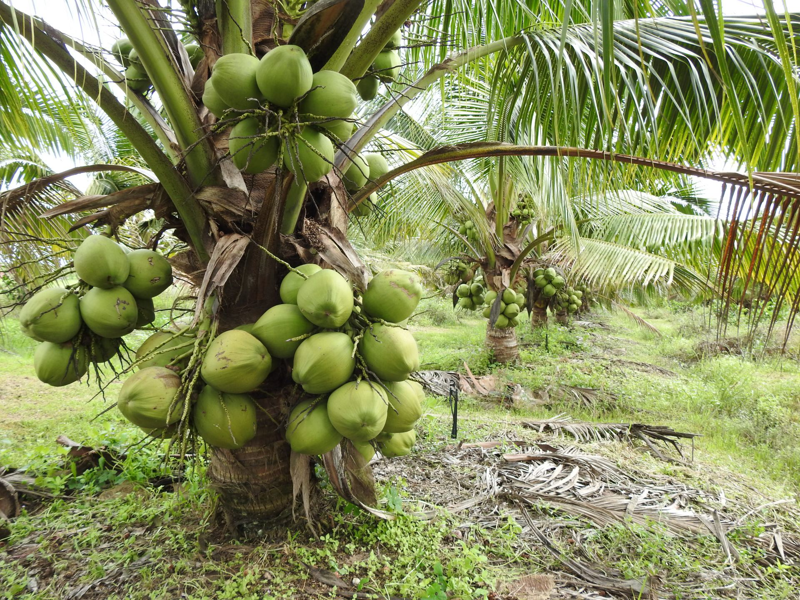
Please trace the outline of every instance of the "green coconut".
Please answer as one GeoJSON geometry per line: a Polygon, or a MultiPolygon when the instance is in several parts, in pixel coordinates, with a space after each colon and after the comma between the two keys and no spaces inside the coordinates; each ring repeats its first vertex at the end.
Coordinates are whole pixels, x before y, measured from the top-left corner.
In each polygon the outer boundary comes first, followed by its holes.
{"type": "Polygon", "coordinates": [[[128,60],[131,65],[135,65],[141,68],[142,64],[141,59],[138,52],[135,48],[132,48],[128,55],[128,60]]]}
{"type": "Polygon", "coordinates": [[[557,274],[554,268],[550,267],[545,270],[544,273],[545,278],[552,283],[553,279],[557,276],[557,274]]]}
{"type": "Polygon", "coordinates": [[[90,330],[101,337],[112,338],[119,338],[133,331],[136,327],[139,316],[137,304],[132,294],[123,287],[119,286],[110,289],[92,288],[80,300],[81,317],[90,330]]]}
{"type": "Polygon", "coordinates": [[[313,80],[313,72],[310,64],[303,49],[294,45],[286,45],[276,47],[263,56],[256,71],[256,81],[261,94],[271,103],[287,109],[296,99],[305,94],[311,89],[313,80]]]}
{"type": "Polygon", "coordinates": [[[241,121],[232,128],[229,137],[229,150],[233,162],[238,169],[250,174],[258,174],[270,168],[277,160],[280,148],[280,141],[278,136],[266,136],[257,118],[251,117],[241,121]]]}
{"type": "Polygon", "coordinates": [[[548,285],[548,279],[543,275],[541,276],[540,276],[535,279],[535,283],[536,287],[542,289],[548,285]]]}
{"type": "Polygon", "coordinates": [[[136,328],[140,329],[152,323],[155,319],[155,309],[153,301],[150,299],[140,299],[136,298],[137,310],[137,315],[136,328]]]}
{"type": "Polygon", "coordinates": [[[416,441],[416,432],[412,430],[405,432],[392,434],[388,439],[379,444],[381,452],[387,458],[403,456],[410,454],[412,448],[416,441]]]}
{"type": "Polygon", "coordinates": [[[290,137],[287,141],[284,148],[284,166],[300,180],[310,183],[320,180],[332,170],[334,155],[334,147],[331,141],[326,135],[311,127],[306,126],[301,131],[299,135],[290,137]]]}
{"type": "Polygon", "coordinates": [[[241,110],[255,108],[259,106],[258,100],[263,98],[256,81],[256,74],[260,63],[259,59],[249,54],[237,53],[231,53],[220,57],[213,67],[212,78],[214,89],[223,102],[229,107],[241,110]]]}
{"type": "Polygon", "coordinates": [[[134,91],[142,93],[146,91],[152,84],[145,70],[139,65],[135,64],[131,64],[126,69],[124,74],[127,86],[134,91]]]}
{"type": "Polygon", "coordinates": [[[204,53],[202,48],[198,44],[194,43],[191,43],[184,46],[185,49],[189,58],[190,63],[193,69],[196,69],[201,60],[204,58],[204,53]]]}
{"type": "Polygon", "coordinates": [[[373,192],[368,198],[361,201],[352,211],[352,215],[359,217],[365,217],[370,215],[375,207],[378,199],[377,193],[373,192]]]}
{"type": "Polygon", "coordinates": [[[509,319],[504,314],[500,314],[497,318],[496,323],[495,321],[494,327],[498,329],[506,329],[509,325],[509,319]]]}
{"type": "Polygon", "coordinates": [[[353,130],[353,124],[348,121],[337,119],[319,123],[315,125],[333,135],[337,143],[341,143],[347,141],[352,136],[353,130]]]}
{"type": "Polygon", "coordinates": [[[120,390],[117,405],[121,413],[132,423],[142,428],[163,428],[180,420],[184,409],[183,402],[177,402],[170,413],[170,409],[181,385],[181,378],[171,370],[161,367],[149,367],[139,371],[127,379],[120,390]]]}
{"type": "Polygon", "coordinates": [[[309,333],[315,329],[315,325],[304,317],[297,305],[291,304],[279,304],[266,311],[258,320],[253,327],[251,333],[264,344],[272,357],[284,359],[292,358],[303,340],[289,341],[290,340],[309,333]]]}
{"type": "Polygon", "coordinates": [[[370,281],[362,299],[364,308],[369,315],[389,322],[396,323],[408,318],[415,310],[422,296],[423,290],[421,280],[415,273],[397,269],[389,269],[379,273],[370,281]]]}
{"type": "Polygon", "coordinates": [[[374,456],[376,451],[374,446],[369,442],[356,442],[351,440],[352,446],[362,455],[364,459],[367,463],[372,460],[374,456]]]}
{"type": "Polygon", "coordinates": [[[136,351],[136,361],[143,361],[137,366],[142,369],[154,366],[167,367],[179,370],[188,364],[189,356],[176,362],[177,358],[192,351],[195,339],[181,335],[177,336],[169,332],[157,332],[150,336],[136,351]]]}
{"type": "Polygon", "coordinates": [[[283,303],[290,304],[297,304],[297,295],[300,288],[307,278],[323,269],[315,264],[304,264],[294,268],[301,273],[307,277],[305,277],[293,271],[291,271],[285,276],[280,285],[279,294],[283,303]]]}
{"type": "Polygon", "coordinates": [[[208,79],[205,84],[204,91],[202,97],[203,105],[207,107],[210,112],[219,118],[230,108],[218,94],[211,79],[208,79]]]}
{"type": "Polygon", "coordinates": [[[255,436],[257,427],[257,407],[250,396],[242,394],[229,394],[221,392],[210,386],[205,386],[200,393],[192,412],[193,424],[199,435],[211,446],[229,449],[237,449],[242,447],[255,436]]]}
{"type": "Polygon", "coordinates": [[[377,95],[379,88],[379,81],[378,77],[370,73],[366,73],[358,82],[356,86],[358,93],[362,100],[366,101],[373,100],[377,95]]]}
{"type": "Polygon", "coordinates": [[[366,331],[359,346],[359,350],[368,368],[372,372],[384,382],[401,381],[407,379],[408,375],[419,368],[419,356],[416,342],[412,334],[408,331],[399,327],[376,324],[366,331]]]}
{"type": "Polygon", "coordinates": [[[111,48],[111,53],[117,60],[121,64],[126,68],[130,65],[129,53],[134,49],[132,43],[126,38],[120,38],[114,42],[111,48]]]}
{"type": "Polygon", "coordinates": [[[129,267],[129,275],[122,285],[137,299],[150,299],[162,293],[171,285],[173,280],[172,267],[168,260],[155,251],[144,249],[131,251],[127,256],[129,267]]]}
{"type": "Polygon", "coordinates": [[[371,180],[376,180],[389,172],[390,169],[386,160],[382,154],[376,153],[370,153],[365,155],[365,158],[370,168],[370,176],[371,180]]]}
{"type": "Polygon", "coordinates": [[[313,75],[312,89],[299,105],[299,111],[313,116],[345,118],[349,117],[357,107],[359,98],[357,88],[349,78],[335,71],[324,70],[318,72],[313,75]]]}
{"type": "Polygon", "coordinates": [[[238,394],[254,391],[265,380],[271,371],[272,359],[265,346],[254,336],[243,331],[234,329],[220,334],[209,344],[201,366],[201,376],[206,383],[223,392],[238,394]]]}
{"type": "Polygon", "coordinates": [[[458,301],[458,306],[464,309],[469,310],[475,310],[475,304],[471,297],[461,297],[458,301]]]}
{"type": "Polygon", "coordinates": [[[550,284],[548,284],[543,288],[541,293],[544,298],[550,298],[555,295],[556,291],[557,291],[555,287],[550,284]]]}
{"type": "Polygon", "coordinates": [[[58,287],[45,289],[36,293],[22,308],[19,315],[19,323],[24,334],[38,341],[45,341],[55,343],[63,343],[76,336],[81,326],[81,318],[78,298],[66,289],[58,287]]]}
{"type": "Polygon", "coordinates": [[[469,285],[465,284],[460,284],[456,290],[456,294],[458,298],[469,298],[471,294],[471,289],[469,285]]]}
{"type": "MultiPolygon", "coordinates": [[[[255,326],[255,323],[251,323],[247,324],[244,324],[237,327],[234,329],[237,330],[244,331],[253,335],[253,331],[255,326]]],[[[274,354],[270,353],[272,356],[276,356],[274,354]]]]}
{"type": "Polygon", "coordinates": [[[297,305],[302,314],[312,323],[320,327],[331,329],[336,329],[345,324],[350,317],[354,304],[353,291],[347,280],[336,272],[327,268],[318,272],[308,278],[300,287],[297,294],[297,305]]]}
{"type": "Polygon", "coordinates": [[[370,168],[368,162],[358,153],[350,155],[351,163],[343,175],[342,180],[347,190],[351,192],[355,192],[366,184],[370,178],[370,168]]]}
{"type": "Polygon", "coordinates": [[[344,384],[353,374],[355,367],[355,359],[353,355],[353,342],[347,334],[338,332],[323,332],[311,336],[302,342],[295,352],[293,363],[292,376],[294,381],[302,386],[307,393],[314,394],[322,394],[330,392],[344,384]]]}
{"type": "Polygon", "coordinates": [[[402,29],[397,29],[389,40],[384,47],[386,49],[395,49],[401,46],[403,42],[402,33],[402,29]]]}
{"type": "Polygon", "coordinates": [[[422,386],[415,381],[407,380],[398,382],[389,382],[385,384],[388,390],[388,400],[389,404],[386,422],[382,431],[390,433],[401,433],[411,430],[416,422],[422,416],[422,402],[425,396],[422,386]]]}
{"type": "Polygon", "coordinates": [[[512,319],[516,317],[520,312],[520,307],[515,303],[509,303],[506,307],[503,313],[508,319],[512,319]]]}
{"type": "Polygon", "coordinates": [[[40,381],[56,387],[68,385],[80,379],[88,371],[89,357],[86,348],[69,342],[59,344],[47,342],[43,342],[37,348],[34,354],[34,366],[35,372],[40,381]]]}
{"type": "Polygon", "coordinates": [[[108,289],[125,284],[130,272],[130,264],[126,254],[117,243],[107,237],[99,235],[92,235],[84,239],[75,253],[73,261],[76,273],[81,280],[96,288],[108,289]]]}
{"type": "Polygon", "coordinates": [[[89,357],[91,362],[98,364],[107,362],[117,355],[122,341],[118,338],[112,339],[93,336],[91,344],[89,348],[89,357]]]}
{"type": "Polygon", "coordinates": [[[349,382],[336,389],[328,398],[327,407],[329,419],[336,430],[345,437],[351,440],[359,442],[365,442],[373,438],[383,430],[387,417],[387,394],[376,385],[370,383],[365,380],[358,382],[349,382]]]}
{"type": "Polygon", "coordinates": [[[382,82],[387,83],[397,80],[400,74],[401,60],[398,52],[394,50],[385,50],[380,52],[378,56],[373,63],[373,67],[378,77],[382,82]]]}
{"type": "Polygon", "coordinates": [[[306,400],[299,403],[291,412],[287,426],[286,439],[293,451],[300,454],[313,455],[325,454],[337,446],[342,439],[341,434],[334,428],[329,419],[326,402],[319,402],[312,408],[313,400],[306,400]]]}

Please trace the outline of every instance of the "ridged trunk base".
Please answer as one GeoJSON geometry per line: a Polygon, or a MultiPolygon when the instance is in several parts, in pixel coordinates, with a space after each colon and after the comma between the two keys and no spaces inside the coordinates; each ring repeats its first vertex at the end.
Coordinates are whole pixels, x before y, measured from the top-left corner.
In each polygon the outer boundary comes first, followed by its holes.
{"type": "Polygon", "coordinates": [[[541,308],[534,305],[532,308],[530,317],[531,327],[533,329],[545,326],[548,320],[547,311],[546,306],[545,308],[541,308]]]}
{"type": "Polygon", "coordinates": [[[486,339],[486,346],[492,353],[495,361],[499,363],[504,364],[516,362],[519,358],[519,352],[515,329],[511,327],[503,329],[494,328],[487,324],[486,339]]]}
{"type": "MultiPolygon", "coordinates": [[[[292,504],[292,485],[289,462],[290,448],[284,437],[282,422],[284,417],[283,395],[257,395],[253,394],[253,398],[259,406],[257,435],[247,445],[238,450],[212,449],[207,474],[212,487],[219,494],[220,504],[228,519],[253,521],[274,518],[292,504]]],[[[287,388],[287,397],[291,394],[287,388]]]]}

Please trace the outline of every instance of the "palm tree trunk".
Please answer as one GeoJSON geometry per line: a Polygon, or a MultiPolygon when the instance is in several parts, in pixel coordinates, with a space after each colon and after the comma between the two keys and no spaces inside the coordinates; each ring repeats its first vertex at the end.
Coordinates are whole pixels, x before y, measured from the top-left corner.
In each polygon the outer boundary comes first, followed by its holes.
{"type": "Polygon", "coordinates": [[[229,523],[244,520],[262,520],[275,517],[292,504],[292,484],[289,464],[290,448],[283,435],[284,406],[291,406],[292,388],[287,386],[285,395],[279,392],[271,394],[253,395],[260,409],[255,438],[239,450],[212,449],[207,474],[212,487],[219,494],[220,505],[229,523]]]}
{"type": "Polygon", "coordinates": [[[534,329],[545,326],[547,323],[547,309],[546,305],[542,306],[541,307],[538,302],[532,305],[530,318],[531,324],[531,329],[534,329]]]}
{"type": "Polygon", "coordinates": [[[501,329],[495,328],[487,323],[486,340],[486,346],[491,352],[496,362],[505,364],[517,362],[519,358],[519,352],[515,329],[512,327],[501,329]]]}

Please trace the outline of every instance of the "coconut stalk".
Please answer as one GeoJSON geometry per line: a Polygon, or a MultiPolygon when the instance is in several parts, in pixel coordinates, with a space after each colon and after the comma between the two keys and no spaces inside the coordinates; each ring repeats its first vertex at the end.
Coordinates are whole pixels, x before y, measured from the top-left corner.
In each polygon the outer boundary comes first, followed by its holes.
{"type": "Polygon", "coordinates": [[[250,0],[216,0],[217,27],[222,38],[222,49],[224,54],[238,53],[255,55],[252,45],[252,10],[250,0]]]}

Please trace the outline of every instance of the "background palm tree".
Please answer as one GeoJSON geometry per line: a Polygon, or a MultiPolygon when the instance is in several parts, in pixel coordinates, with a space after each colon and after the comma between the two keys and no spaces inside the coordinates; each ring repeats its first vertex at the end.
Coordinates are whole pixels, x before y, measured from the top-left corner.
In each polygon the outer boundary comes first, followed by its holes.
{"type": "MultiPolygon", "coordinates": [[[[108,226],[112,231],[143,210],[153,210],[186,248],[172,260],[200,289],[198,311],[216,295],[213,320],[221,331],[253,320],[277,300],[276,286],[283,268],[273,257],[295,263],[315,258],[347,274],[357,287],[364,285],[366,270],[346,240],[347,214],[374,189],[415,168],[468,158],[465,173],[485,173],[494,168],[494,156],[551,155],[564,181],[588,182],[587,189],[604,191],[610,168],[565,155],[562,147],[572,145],[616,154],[625,152],[663,160],[702,161],[711,143],[758,170],[793,169],[798,155],[796,73],[791,57],[793,18],[745,19],[720,21],[709,2],[699,12],[679,1],[626,3],[562,2],[435,1],[421,8],[420,0],[323,0],[310,6],[294,4],[288,14],[269,1],[251,0],[204,1],[184,0],[179,7],[160,7],[155,0],[107,0],[110,14],[136,49],[156,91],[144,96],[128,87],[108,49],[91,47],[0,0],[0,120],[0,131],[20,147],[69,149],[69,140],[54,134],[55,115],[69,125],[67,137],[88,127],[95,104],[135,152],[157,183],[137,185],[109,194],[71,200],[54,195],[48,202],[59,205],[42,214],[41,196],[54,186],[66,189],[63,176],[54,174],[3,194],[4,214],[42,228],[39,235],[15,238],[6,248],[33,240],[31,255],[46,255],[47,227],[39,216],[85,215],[75,224],[108,226]],[[245,177],[226,160],[226,133],[213,131],[214,119],[200,103],[200,93],[218,56],[234,52],[262,54],[286,39],[303,47],[317,68],[335,69],[354,80],[362,77],[391,36],[402,25],[406,36],[403,75],[376,100],[359,108],[359,130],[339,149],[334,173],[308,189],[296,212],[285,210],[292,177],[278,170],[245,177]],[[391,160],[396,169],[346,201],[337,174],[348,166],[350,156],[366,147],[384,148],[383,131],[411,121],[399,111],[415,99],[414,111],[432,102],[439,95],[443,127],[462,132],[452,140],[484,143],[436,149],[427,124],[403,137],[406,148],[391,160]],[[205,56],[193,70],[178,39],[192,34],[201,44],[205,56]],[[114,88],[97,80],[101,72],[114,88]],[[417,158],[401,164],[401,156],[417,158]]],[[[290,454],[279,424],[294,398],[287,374],[276,374],[270,390],[257,398],[261,411],[258,436],[239,451],[212,450],[208,473],[230,517],[272,516],[292,502],[290,454]]],[[[353,501],[370,500],[346,482],[357,473],[327,456],[324,462],[340,492],[353,501]]],[[[96,24],[99,2],[74,0],[75,11],[89,28],[96,24]]],[[[769,206],[779,206],[797,195],[786,182],[771,183],[769,206]]],[[[128,164],[82,168],[88,171],[142,172],[128,164]]],[[[513,200],[501,192],[494,200],[497,212],[507,214],[513,200]]],[[[419,176],[432,182],[452,171],[441,165],[419,176]]],[[[545,172],[539,159],[522,159],[533,174],[545,172]]],[[[747,177],[728,179],[737,190],[747,187],[747,177]]],[[[496,167],[504,174],[514,161],[502,157],[496,167]]],[[[755,191],[769,191],[763,178],[753,178],[755,191]]],[[[503,219],[483,235],[501,235],[503,219]]],[[[4,216],[2,228],[12,236],[14,223],[4,216]]],[[[449,200],[468,207],[460,193],[449,200]]],[[[540,180],[538,190],[549,190],[550,181],[540,180]]],[[[775,236],[790,225],[774,225],[775,236]]],[[[736,247],[728,256],[742,256],[736,247]]]]}

